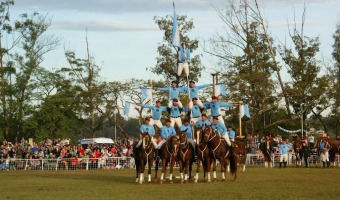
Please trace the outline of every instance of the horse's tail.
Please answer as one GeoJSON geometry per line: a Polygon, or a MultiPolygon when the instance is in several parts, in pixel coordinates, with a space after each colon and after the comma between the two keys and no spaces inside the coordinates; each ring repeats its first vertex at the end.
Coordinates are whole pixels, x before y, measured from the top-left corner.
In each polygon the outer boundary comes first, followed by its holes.
{"type": "Polygon", "coordinates": [[[234,152],[233,152],[231,153],[230,154],[229,160],[230,162],[230,172],[231,174],[235,174],[237,171],[237,161],[236,156],[234,152]]]}

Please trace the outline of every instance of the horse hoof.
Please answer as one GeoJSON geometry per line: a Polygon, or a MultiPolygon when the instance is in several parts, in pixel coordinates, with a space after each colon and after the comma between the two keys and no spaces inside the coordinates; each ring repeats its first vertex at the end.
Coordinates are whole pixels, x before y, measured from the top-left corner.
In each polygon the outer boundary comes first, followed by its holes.
{"type": "Polygon", "coordinates": [[[225,182],[225,179],[222,179],[222,182],[225,182]]]}
{"type": "Polygon", "coordinates": [[[172,180],[168,183],[173,184],[173,181],[172,180]]]}
{"type": "Polygon", "coordinates": [[[195,180],[194,179],[194,183],[197,183],[199,181],[195,180]]]}
{"type": "Polygon", "coordinates": [[[215,177],[214,179],[213,177],[212,182],[216,182],[217,181],[215,177]]]}
{"type": "Polygon", "coordinates": [[[182,182],[185,184],[189,182],[187,181],[182,182]]]}

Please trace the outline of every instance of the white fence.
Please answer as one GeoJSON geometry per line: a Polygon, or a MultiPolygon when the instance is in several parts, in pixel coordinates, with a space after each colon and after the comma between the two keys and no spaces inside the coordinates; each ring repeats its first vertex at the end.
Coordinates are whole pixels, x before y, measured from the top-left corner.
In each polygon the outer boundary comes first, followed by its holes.
{"type": "MultiPolygon", "coordinates": [[[[130,157],[110,157],[106,159],[80,158],[74,158],[42,159],[8,159],[0,160],[0,170],[86,170],[107,169],[111,170],[118,169],[135,168],[134,158],[130,157]]],[[[246,163],[247,166],[264,166],[264,158],[262,154],[247,154],[247,158],[246,163]]],[[[322,166],[317,155],[314,155],[309,158],[309,163],[311,167],[322,166]]],[[[289,154],[288,159],[288,165],[295,166],[295,154],[289,154]]],[[[279,160],[279,155],[274,155],[273,153],[272,158],[274,167],[278,166],[279,160]]],[[[340,155],[337,155],[336,160],[336,166],[340,167],[340,155]]],[[[178,167],[177,162],[174,167],[178,167]]]]}

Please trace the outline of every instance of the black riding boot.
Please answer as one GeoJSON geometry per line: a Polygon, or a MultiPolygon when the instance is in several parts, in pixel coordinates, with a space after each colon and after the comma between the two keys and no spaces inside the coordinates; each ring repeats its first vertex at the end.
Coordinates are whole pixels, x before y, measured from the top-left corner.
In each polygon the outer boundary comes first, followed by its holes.
{"type": "Polygon", "coordinates": [[[330,166],[330,162],[328,160],[327,164],[327,168],[331,167],[330,166]]]}
{"type": "Polygon", "coordinates": [[[287,162],[284,162],[284,168],[286,168],[287,162]]]}
{"type": "Polygon", "coordinates": [[[327,167],[326,166],[326,162],[323,161],[322,164],[323,162],[323,168],[327,167]]]}
{"type": "Polygon", "coordinates": [[[280,162],[279,167],[280,168],[282,168],[282,162],[280,162]]]}

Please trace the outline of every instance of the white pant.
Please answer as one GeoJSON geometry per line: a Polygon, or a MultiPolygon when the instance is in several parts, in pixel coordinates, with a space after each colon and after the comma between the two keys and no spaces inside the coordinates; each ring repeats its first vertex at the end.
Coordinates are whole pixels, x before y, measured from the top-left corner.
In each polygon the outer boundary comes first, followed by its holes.
{"type": "Polygon", "coordinates": [[[159,128],[161,129],[163,126],[161,121],[159,120],[155,120],[152,118],[150,118],[150,123],[151,125],[155,125],[159,128]]]}
{"type": "MultiPolygon", "coordinates": [[[[200,99],[197,100],[197,105],[201,108],[205,107],[204,106],[200,99]]],[[[191,100],[189,103],[189,107],[191,110],[193,106],[193,102],[191,100]]]]}
{"type": "MultiPolygon", "coordinates": [[[[168,104],[168,106],[170,109],[173,105],[173,100],[170,100],[168,104]]],[[[182,108],[183,107],[182,103],[178,100],[178,107],[182,108]]]]}
{"type": "MultiPolygon", "coordinates": [[[[223,119],[221,115],[218,117],[218,121],[225,125],[224,119],[223,119]]],[[[213,123],[213,119],[211,117],[211,123],[213,123]]]]}
{"type": "Polygon", "coordinates": [[[226,132],[226,134],[222,136],[226,141],[229,147],[230,145],[231,147],[231,143],[228,135],[226,132]]]}
{"type": "Polygon", "coordinates": [[[288,154],[281,154],[280,157],[280,162],[287,162],[288,158],[288,154]]]}
{"type": "Polygon", "coordinates": [[[189,64],[186,62],[182,63],[178,63],[178,76],[181,76],[183,69],[184,69],[186,76],[189,76],[189,64]]]}
{"type": "Polygon", "coordinates": [[[190,143],[190,146],[191,144],[195,151],[195,144],[196,144],[194,140],[192,138],[188,138],[188,142],[190,143]]]}
{"type": "Polygon", "coordinates": [[[198,120],[199,122],[200,118],[191,118],[190,120],[190,124],[191,123],[195,125],[198,120]]]}
{"type": "Polygon", "coordinates": [[[180,117],[176,118],[170,118],[171,123],[171,127],[172,125],[174,128],[175,123],[176,123],[179,129],[182,125],[182,122],[180,117]]]}
{"type": "Polygon", "coordinates": [[[160,149],[162,146],[167,140],[166,139],[162,139],[162,141],[158,144],[157,149],[160,149]]]}
{"type": "MultiPolygon", "coordinates": [[[[157,144],[152,135],[151,141],[153,144],[155,148],[157,148],[157,144]]],[[[142,140],[139,140],[139,141],[136,146],[138,149],[141,145],[142,143],[142,140]]]]}

